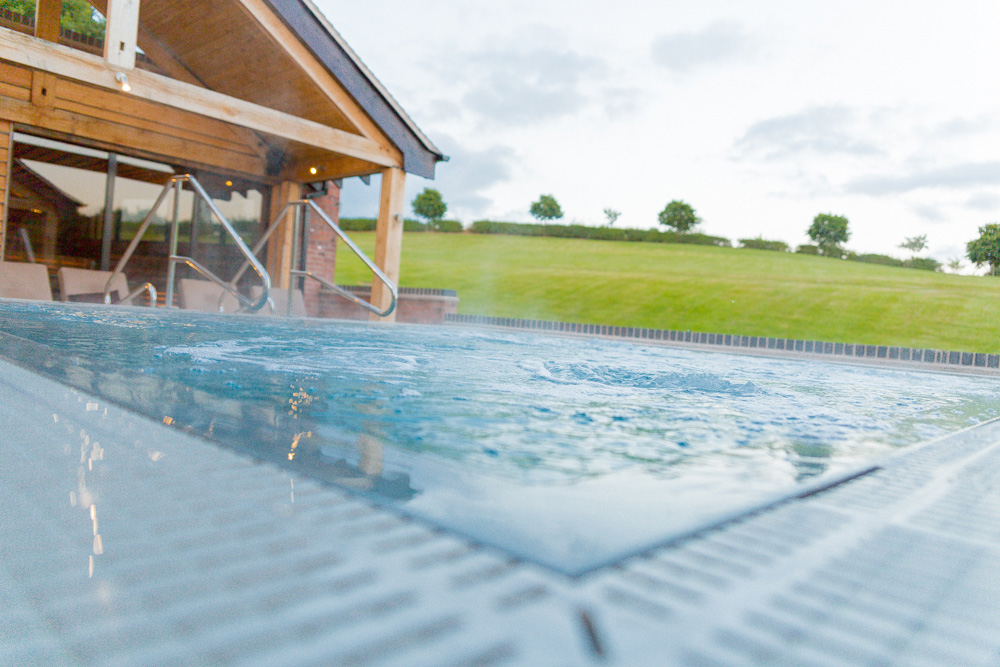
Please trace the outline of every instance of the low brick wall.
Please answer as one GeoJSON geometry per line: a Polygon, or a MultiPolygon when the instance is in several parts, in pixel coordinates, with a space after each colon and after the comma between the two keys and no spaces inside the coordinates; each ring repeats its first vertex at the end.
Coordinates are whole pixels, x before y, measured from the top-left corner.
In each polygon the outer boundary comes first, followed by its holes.
{"type": "MultiPolygon", "coordinates": [[[[457,315],[458,296],[455,290],[423,288],[404,288],[399,289],[399,297],[396,309],[396,321],[405,323],[440,324],[444,322],[447,316],[457,315]]],[[[368,320],[369,312],[334,292],[324,289],[318,293],[319,309],[319,317],[342,319],[368,320]]],[[[346,290],[365,300],[370,300],[371,286],[341,286],[346,290]]]]}
{"type": "Polygon", "coordinates": [[[931,365],[1000,370],[1000,355],[979,353],[893,346],[838,343],[770,337],[614,326],[475,315],[455,315],[446,316],[445,322],[566,333],[618,337],[629,339],[670,342],[717,347],[721,349],[768,350],[845,358],[854,358],[883,361],[912,362],[931,365]]]}

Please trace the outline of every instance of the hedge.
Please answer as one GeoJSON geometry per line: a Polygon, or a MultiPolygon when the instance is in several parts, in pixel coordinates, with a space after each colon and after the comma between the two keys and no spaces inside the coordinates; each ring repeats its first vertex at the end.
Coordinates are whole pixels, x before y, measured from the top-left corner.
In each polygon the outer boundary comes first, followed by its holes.
{"type": "Polygon", "coordinates": [[[929,258],[915,258],[905,261],[905,267],[921,270],[938,271],[942,270],[942,264],[936,260],[929,258]]]}
{"type": "Polygon", "coordinates": [[[519,223],[482,220],[473,223],[470,228],[471,233],[484,234],[495,234],[548,237],[634,242],[677,243],[731,247],[731,242],[727,238],[695,233],[684,234],[672,231],[667,231],[604,227],[596,227],[581,225],[560,225],[519,223]]]}
{"type": "Polygon", "coordinates": [[[870,253],[868,254],[856,254],[848,251],[847,258],[848,260],[874,264],[901,267],[905,266],[905,261],[886,255],[870,253]]]}
{"type": "MultiPolygon", "coordinates": [[[[430,225],[410,218],[404,218],[404,232],[414,232],[437,231],[447,233],[459,233],[464,231],[462,223],[456,220],[442,220],[430,225]]],[[[377,220],[373,218],[341,218],[338,225],[345,231],[375,231],[377,220]]]]}
{"type": "Polygon", "coordinates": [[[760,237],[749,239],[739,239],[739,243],[741,248],[786,252],[789,250],[788,244],[782,241],[778,241],[766,240],[760,237]]]}

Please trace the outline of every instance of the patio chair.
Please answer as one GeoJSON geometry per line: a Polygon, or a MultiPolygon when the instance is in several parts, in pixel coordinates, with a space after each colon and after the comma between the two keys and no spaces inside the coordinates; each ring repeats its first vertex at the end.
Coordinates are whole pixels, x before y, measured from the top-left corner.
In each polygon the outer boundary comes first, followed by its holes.
{"type": "Polygon", "coordinates": [[[220,313],[220,295],[225,291],[221,304],[225,313],[234,313],[239,309],[240,305],[238,301],[234,296],[212,281],[190,278],[180,278],[178,282],[178,294],[180,308],[204,312],[220,313]]]}
{"type": "Polygon", "coordinates": [[[0,263],[0,298],[9,298],[51,301],[53,297],[47,267],[43,264],[4,261],[0,263]]]}
{"type": "MultiPolygon", "coordinates": [[[[62,267],[57,272],[60,295],[60,299],[65,302],[104,303],[104,290],[108,280],[112,276],[112,271],[107,271],[62,267]]],[[[127,280],[125,274],[119,274],[113,283],[110,292],[111,302],[116,303],[130,295],[127,280]]]]}
{"type": "MultiPolygon", "coordinates": [[[[285,316],[289,315],[288,306],[288,295],[290,291],[293,293],[292,302],[291,317],[307,317],[303,294],[301,290],[291,290],[272,287],[269,292],[269,296],[272,301],[274,306],[273,311],[266,305],[256,312],[259,314],[266,315],[285,316]]],[[[262,287],[258,286],[251,286],[251,296],[254,300],[259,299],[262,292],[262,287]]]]}

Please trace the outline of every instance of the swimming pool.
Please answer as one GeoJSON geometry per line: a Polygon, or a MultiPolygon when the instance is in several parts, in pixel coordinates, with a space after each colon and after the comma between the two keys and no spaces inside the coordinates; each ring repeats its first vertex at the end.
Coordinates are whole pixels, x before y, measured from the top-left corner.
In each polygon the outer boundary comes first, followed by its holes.
{"type": "Polygon", "coordinates": [[[501,332],[460,327],[382,326],[312,320],[297,321],[74,305],[4,302],[0,353],[17,363],[254,458],[355,490],[404,512],[568,574],[578,574],[668,540],[673,536],[817,482],[859,472],[892,451],[996,416],[1000,411],[997,379],[697,352],[592,339],[501,332]]]}

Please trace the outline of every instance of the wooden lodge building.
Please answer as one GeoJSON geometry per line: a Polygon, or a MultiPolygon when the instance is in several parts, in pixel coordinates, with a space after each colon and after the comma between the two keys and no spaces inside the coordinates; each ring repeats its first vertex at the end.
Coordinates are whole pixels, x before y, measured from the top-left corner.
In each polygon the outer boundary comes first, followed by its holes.
{"type": "MultiPolygon", "coordinates": [[[[433,178],[437,162],[446,158],[416,126],[310,0],[91,0],[90,5],[106,19],[104,40],[86,37],[60,28],[61,0],[37,0],[34,17],[0,11],[0,259],[22,259],[28,250],[53,270],[62,264],[104,270],[114,267],[132,232],[174,174],[192,174],[250,246],[289,202],[312,196],[336,220],[341,179],[382,175],[374,262],[398,285],[406,173],[433,178]]],[[[310,221],[307,232],[293,242],[292,225],[284,222],[266,246],[266,268],[275,287],[290,288],[293,267],[333,278],[333,230],[310,221]],[[296,241],[304,252],[291,252],[296,241]]],[[[235,256],[203,203],[187,192],[170,204],[186,224],[178,238],[184,250],[224,277],[235,256]]],[[[141,243],[128,279],[150,280],[162,291],[166,277],[166,230],[141,243]]],[[[382,308],[390,296],[377,279],[372,285],[372,303],[382,308]]],[[[316,315],[318,284],[306,284],[306,309],[316,315]]]]}

